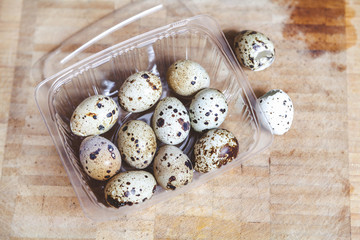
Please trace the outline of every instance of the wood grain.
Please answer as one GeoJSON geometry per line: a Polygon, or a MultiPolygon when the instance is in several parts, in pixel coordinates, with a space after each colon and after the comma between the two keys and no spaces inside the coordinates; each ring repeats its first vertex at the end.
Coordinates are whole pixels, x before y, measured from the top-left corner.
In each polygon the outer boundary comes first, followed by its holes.
{"type": "Polygon", "coordinates": [[[360,5],[359,1],[349,1],[346,7],[346,24],[347,28],[346,41],[348,46],[353,46],[347,49],[347,66],[346,73],[347,71],[348,94],[348,121],[349,127],[348,131],[349,139],[348,137],[349,159],[349,178],[351,186],[350,203],[351,209],[351,227],[352,239],[360,239],[360,173],[360,104],[359,106],[360,99],[360,81],[359,60],[360,46],[357,40],[359,37],[358,33],[360,32],[359,26],[360,22],[360,18],[357,9],[359,9],[360,5]]]}
{"type": "Polygon", "coordinates": [[[232,1],[200,0],[193,1],[201,11],[215,17],[231,42],[236,31],[251,29],[262,31],[271,37],[276,47],[277,59],[269,69],[259,72],[245,71],[257,96],[273,88],[280,88],[287,92],[294,101],[295,117],[292,129],[285,136],[277,137],[270,148],[245,162],[242,167],[236,168],[187,193],[121,220],[102,223],[94,223],[85,217],[39,113],[33,97],[34,88],[38,82],[30,77],[32,66],[37,59],[54,48],[72,34],[114,10],[131,2],[114,0],[100,1],[1,0],[0,8],[0,121],[0,239],[351,239],[360,239],[360,83],[358,29],[360,25],[360,2],[356,0],[299,1],[295,0],[246,0],[236,3],[232,1]]]}

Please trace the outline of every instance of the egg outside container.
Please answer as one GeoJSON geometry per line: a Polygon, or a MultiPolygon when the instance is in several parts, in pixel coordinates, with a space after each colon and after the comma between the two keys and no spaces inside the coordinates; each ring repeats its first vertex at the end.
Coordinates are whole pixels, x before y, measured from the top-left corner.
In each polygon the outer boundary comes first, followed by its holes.
{"type": "MultiPolygon", "coordinates": [[[[42,58],[34,67],[33,77],[43,81],[36,87],[35,96],[38,106],[78,198],[86,216],[96,221],[102,221],[119,218],[138,210],[143,209],[187,191],[236,166],[270,145],[272,141],[272,134],[258,105],[257,100],[247,80],[216,21],[208,16],[201,15],[193,16],[189,8],[180,1],[171,0],[158,3],[151,1],[141,2],[138,6],[130,5],[97,22],[63,43],[59,48],[42,58]],[[175,191],[165,191],[159,185],[151,199],[142,203],[117,209],[109,207],[105,202],[103,192],[106,182],[100,182],[90,179],[83,170],[78,157],[78,151],[82,139],[71,132],[69,125],[71,114],[78,104],[87,97],[96,94],[101,94],[113,97],[117,102],[117,91],[125,79],[132,74],[139,71],[150,71],[160,77],[163,85],[162,99],[167,96],[174,96],[167,86],[165,77],[168,67],[174,62],[181,59],[188,59],[198,62],[206,69],[211,79],[210,87],[221,90],[227,99],[229,107],[228,115],[221,127],[230,131],[236,136],[239,143],[239,153],[235,160],[215,171],[204,174],[195,172],[192,183],[175,191]],[[156,28],[152,27],[184,16],[190,17],[161,27],[156,28]],[[136,15],[128,16],[141,7],[147,8],[136,15]],[[103,27],[115,25],[109,29],[103,27]],[[86,42],[88,36],[93,37],[86,42]],[[161,16],[166,20],[160,21],[161,16]],[[129,35],[134,37],[125,39],[129,35]]],[[[129,113],[121,110],[119,119],[111,131],[102,135],[116,143],[117,131],[125,121],[135,119],[142,120],[150,124],[153,108],[143,113],[129,113]]],[[[176,145],[192,158],[192,147],[199,136],[192,129],[190,135],[182,144],[176,145]]],[[[190,103],[189,99],[181,99],[188,109],[190,103]]],[[[123,164],[121,171],[131,170],[123,164]]],[[[152,172],[151,166],[146,171],[152,172]]]]}

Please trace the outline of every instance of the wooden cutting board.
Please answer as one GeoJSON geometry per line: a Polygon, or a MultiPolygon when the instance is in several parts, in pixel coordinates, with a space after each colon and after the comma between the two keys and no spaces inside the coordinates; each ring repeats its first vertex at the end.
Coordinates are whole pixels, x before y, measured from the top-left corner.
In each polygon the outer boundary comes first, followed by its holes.
{"type": "Polygon", "coordinates": [[[258,97],[270,89],[279,88],[287,92],[294,102],[295,116],[292,129],[283,136],[276,136],[271,147],[242,165],[192,191],[138,213],[120,220],[101,223],[95,223],[86,218],[83,213],[53,144],[37,109],[33,95],[37,82],[30,77],[31,67],[36,60],[74,33],[112,11],[131,2],[113,0],[101,1],[1,0],[0,6],[0,119],[0,239],[338,239],[360,239],[360,73],[359,69],[360,55],[358,39],[360,22],[360,1],[329,0],[323,1],[299,0],[251,0],[235,1],[194,0],[200,11],[216,18],[231,44],[236,31],[251,29],[266,33],[275,42],[277,59],[270,68],[261,72],[245,71],[253,88],[258,97]]]}

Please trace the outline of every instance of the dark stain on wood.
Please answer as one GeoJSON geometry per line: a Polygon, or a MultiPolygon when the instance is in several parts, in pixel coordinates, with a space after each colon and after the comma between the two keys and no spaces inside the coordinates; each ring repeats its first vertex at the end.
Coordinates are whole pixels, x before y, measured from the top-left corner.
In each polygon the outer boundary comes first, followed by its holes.
{"type": "Polygon", "coordinates": [[[272,0],[281,5],[286,5],[290,3],[292,11],[288,20],[283,27],[283,36],[285,39],[305,41],[311,57],[316,58],[322,55],[326,52],[336,53],[345,50],[350,47],[346,42],[346,34],[353,31],[356,37],[355,28],[345,20],[345,13],[350,10],[345,8],[345,0],[326,0],[322,1],[298,0],[287,1],[279,0],[272,0]]]}
{"type": "Polygon", "coordinates": [[[346,65],[340,64],[335,63],[337,62],[332,62],[331,65],[332,68],[337,70],[339,72],[344,72],[346,69],[346,65]]]}

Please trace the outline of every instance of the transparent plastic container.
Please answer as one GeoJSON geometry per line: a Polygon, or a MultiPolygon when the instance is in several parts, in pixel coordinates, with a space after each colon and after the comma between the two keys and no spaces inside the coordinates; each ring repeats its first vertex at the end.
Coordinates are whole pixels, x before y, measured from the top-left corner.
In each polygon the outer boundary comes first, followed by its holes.
{"type": "MultiPolygon", "coordinates": [[[[260,109],[256,98],[224,35],[215,20],[208,16],[201,15],[193,16],[192,8],[179,1],[148,1],[124,7],[76,34],[67,40],[57,49],[43,57],[34,67],[33,77],[42,82],[36,87],[35,96],[38,106],[78,198],[86,216],[96,221],[102,221],[119,218],[125,215],[150,206],[185,192],[234,167],[271,145],[273,135],[260,109]],[[163,86],[162,98],[175,95],[168,87],[165,77],[168,67],[178,59],[188,59],[198,62],[207,70],[211,80],[211,87],[221,90],[227,98],[229,109],[227,118],[221,126],[234,134],[239,141],[239,152],[236,159],[216,170],[208,173],[199,173],[195,171],[193,182],[174,191],[165,191],[158,185],[152,198],[142,203],[117,209],[109,207],[104,200],[104,188],[107,183],[91,179],[83,170],[78,155],[79,147],[82,139],[71,132],[69,124],[72,113],[79,103],[87,97],[97,94],[107,95],[117,101],[117,92],[124,80],[134,72],[146,70],[160,76],[163,86]],[[166,24],[177,18],[181,20],[166,24]],[[159,16],[163,16],[163,21],[159,21],[159,16]]],[[[134,119],[143,120],[149,124],[155,106],[149,110],[141,113],[131,113],[121,110],[117,124],[103,136],[116,143],[117,131],[124,122],[134,119]]],[[[193,160],[192,149],[199,135],[191,129],[190,136],[178,146],[193,160]]],[[[191,99],[178,97],[189,108],[191,99]]],[[[124,162],[121,171],[132,170],[124,162]]],[[[144,170],[152,172],[152,164],[144,170]]],[[[158,147],[163,145],[158,141],[158,147]]]]}

